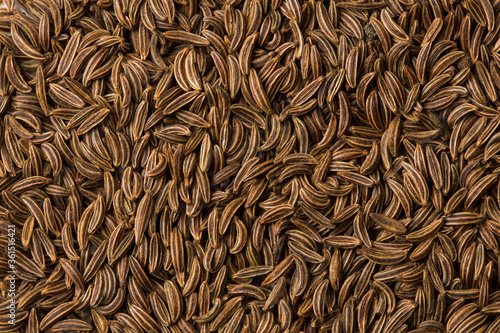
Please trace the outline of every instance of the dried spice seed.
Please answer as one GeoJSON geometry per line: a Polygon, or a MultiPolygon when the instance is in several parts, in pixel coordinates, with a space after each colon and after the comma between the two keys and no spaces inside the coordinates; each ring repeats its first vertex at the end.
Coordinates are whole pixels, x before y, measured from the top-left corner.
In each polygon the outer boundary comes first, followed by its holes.
{"type": "MultiPolygon", "coordinates": [[[[6,249],[8,225],[16,225],[17,307],[15,327],[0,324],[0,331],[39,332],[275,332],[499,332],[499,320],[500,146],[498,103],[500,8],[497,1],[324,1],[180,1],[166,0],[93,2],[38,0],[31,2],[8,0],[0,11],[0,241],[6,249]]],[[[7,252],[0,255],[2,290],[0,317],[8,319],[7,252]]]]}

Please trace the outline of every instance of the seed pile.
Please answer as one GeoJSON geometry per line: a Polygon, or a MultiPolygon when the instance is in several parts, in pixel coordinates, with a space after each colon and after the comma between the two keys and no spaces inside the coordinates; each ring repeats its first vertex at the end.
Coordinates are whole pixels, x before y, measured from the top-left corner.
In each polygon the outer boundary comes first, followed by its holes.
{"type": "Polygon", "coordinates": [[[8,280],[0,282],[0,332],[240,332],[244,333],[383,332],[500,332],[500,179],[500,102],[500,1],[478,0],[381,1],[249,0],[98,0],[23,0],[6,2],[0,14],[0,208],[1,278],[8,276],[7,226],[16,225],[17,308],[16,325],[8,324],[8,280]]]}

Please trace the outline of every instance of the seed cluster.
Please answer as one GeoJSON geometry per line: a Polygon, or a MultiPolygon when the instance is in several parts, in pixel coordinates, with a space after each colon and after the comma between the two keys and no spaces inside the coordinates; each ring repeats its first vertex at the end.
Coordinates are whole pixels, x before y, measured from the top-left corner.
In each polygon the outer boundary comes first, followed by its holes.
{"type": "Polygon", "coordinates": [[[500,331],[500,100],[500,0],[371,0],[349,1],[285,0],[5,0],[5,8],[0,10],[0,274],[0,332],[195,333],[318,333],[327,332],[496,333],[500,331]],[[16,322],[9,325],[9,260],[7,253],[11,224],[16,227],[16,322]]]}

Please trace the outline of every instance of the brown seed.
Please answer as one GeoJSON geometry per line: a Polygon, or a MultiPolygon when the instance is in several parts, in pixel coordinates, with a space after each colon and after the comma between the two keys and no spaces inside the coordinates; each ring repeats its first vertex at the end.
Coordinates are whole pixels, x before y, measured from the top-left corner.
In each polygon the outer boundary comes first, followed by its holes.
{"type": "Polygon", "coordinates": [[[399,221],[390,218],[381,214],[375,213],[371,213],[370,216],[375,222],[376,223],[384,229],[394,233],[397,234],[402,234],[406,233],[406,229],[404,225],[402,225],[399,221]]]}
{"type": "Polygon", "coordinates": [[[367,248],[362,251],[367,258],[375,263],[382,265],[392,265],[397,264],[401,262],[405,259],[407,255],[407,251],[386,251],[378,249],[372,248],[367,248]]]}

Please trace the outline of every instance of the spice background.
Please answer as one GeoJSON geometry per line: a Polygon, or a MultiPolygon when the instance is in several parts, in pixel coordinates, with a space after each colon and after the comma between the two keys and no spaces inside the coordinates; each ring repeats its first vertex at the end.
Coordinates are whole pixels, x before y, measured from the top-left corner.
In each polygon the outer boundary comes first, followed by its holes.
{"type": "Polygon", "coordinates": [[[229,333],[411,332],[494,333],[500,332],[500,101],[500,0],[398,0],[370,1],[260,0],[4,0],[0,15],[0,332],[229,333]],[[10,226],[15,226],[15,324],[9,322],[11,280],[8,253],[10,226]]]}

